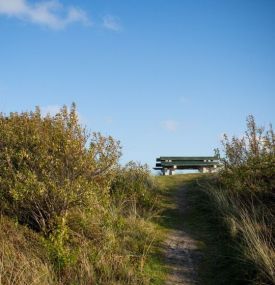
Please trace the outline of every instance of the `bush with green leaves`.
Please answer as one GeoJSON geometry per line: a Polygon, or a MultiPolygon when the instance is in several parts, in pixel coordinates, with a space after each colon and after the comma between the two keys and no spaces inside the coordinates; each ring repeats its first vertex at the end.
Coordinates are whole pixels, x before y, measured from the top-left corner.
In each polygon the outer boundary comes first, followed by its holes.
{"type": "Polygon", "coordinates": [[[225,157],[223,160],[224,167],[221,173],[222,182],[233,191],[246,191],[255,193],[260,192],[267,192],[271,193],[274,192],[275,186],[275,135],[271,124],[267,132],[263,127],[257,127],[254,117],[251,114],[247,119],[247,130],[244,137],[239,138],[234,135],[231,140],[225,134],[223,142],[225,157]]]}
{"type": "Polygon", "coordinates": [[[154,182],[147,165],[141,165],[138,163],[131,161],[123,167],[119,167],[116,173],[116,175],[111,185],[110,192],[111,190],[111,196],[117,205],[121,205],[125,212],[133,209],[138,212],[148,209],[154,206],[156,195],[156,188],[154,182]]]}
{"type": "Polygon", "coordinates": [[[12,113],[8,116],[0,114],[0,205],[3,212],[15,216],[21,222],[27,224],[34,229],[48,235],[66,223],[66,217],[71,209],[78,207],[92,208],[96,200],[101,199],[100,203],[103,203],[113,176],[114,169],[120,156],[120,144],[111,137],[104,137],[99,133],[88,134],[86,130],[79,123],[74,103],[69,111],[65,106],[54,116],[42,116],[38,107],[34,112],[12,113]]]}

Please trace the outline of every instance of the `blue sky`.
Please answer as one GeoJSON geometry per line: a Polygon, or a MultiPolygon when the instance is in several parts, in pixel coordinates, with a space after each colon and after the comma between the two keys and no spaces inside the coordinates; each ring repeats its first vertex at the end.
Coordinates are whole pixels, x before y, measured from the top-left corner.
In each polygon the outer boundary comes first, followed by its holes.
{"type": "Polygon", "coordinates": [[[45,111],[53,112],[62,105],[76,102],[81,120],[92,131],[100,131],[121,141],[123,148],[122,163],[133,159],[153,166],[156,157],[162,155],[212,155],[214,147],[219,147],[222,133],[241,135],[245,128],[245,119],[248,114],[254,114],[259,124],[264,125],[274,121],[275,87],[275,0],[170,0],[61,0],[57,1],[21,0],[0,0],[0,108],[2,112],[33,110],[37,104],[45,111]]]}

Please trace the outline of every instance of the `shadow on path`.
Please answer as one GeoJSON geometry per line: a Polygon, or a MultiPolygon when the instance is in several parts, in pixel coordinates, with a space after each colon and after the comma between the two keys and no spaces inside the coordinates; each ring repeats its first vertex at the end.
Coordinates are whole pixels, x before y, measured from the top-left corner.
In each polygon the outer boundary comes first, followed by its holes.
{"type": "Polygon", "coordinates": [[[165,192],[165,199],[167,202],[166,209],[163,213],[163,224],[168,230],[167,237],[163,245],[165,256],[165,260],[166,266],[169,272],[167,276],[166,285],[175,285],[182,284],[186,285],[193,284],[198,284],[198,265],[202,255],[197,245],[197,241],[193,238],[187,230],[185,224],[185,218],[187,214],[186,193],[188,189],[188,185],[186,181],[174,187],[167,187],[168,191],[165,192]]]}

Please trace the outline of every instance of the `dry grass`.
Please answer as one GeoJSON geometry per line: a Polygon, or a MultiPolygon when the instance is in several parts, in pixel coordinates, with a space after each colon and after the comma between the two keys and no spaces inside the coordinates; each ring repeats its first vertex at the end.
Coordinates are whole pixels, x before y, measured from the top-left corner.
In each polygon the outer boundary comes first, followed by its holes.
{"type": "Polygon", "coordinates": [[[91,213],[79,210],[68,217],[68,241],[64,246],[64,256],[69,259],[65,266],[58,268],[51,258],[53,248],[51,242],[32,230],[15,222],[5,216],[1,216],[0,223],[0,285],[56,285],[75,284],[82,285],[93,284],[104,285],[108,284],[119,285],[125,284],[132,285],[140,285],[159,284],[160,269],[156,263],[151,266],[151,255],[154,250],[159,239],[160,231],[150,218],[155,216],[154,211],[147,210],[148,217],[141,217],[132,198],[131,207],[124,215],[125,208],[112,205],[103,212],[101,208],[91,213]]]}
{"type": "Polygon", "coordinates": [[[23,227],[17,226],[13,222],[2,216],[1,215],[0,222],[0,285],[50,285],[57,284],[54,280],[54,274],[51,265],[45,257],[41,260],[42,250],[38,245],[38,237],[34,234],[33,234],[23,227]]]}
{"type": "Polygon", "coordinates": [[[248,193],[243,197],[232,191],[223,189],[214,184],[211,184],[211,179],[209,183],[205,184],[205,180],[201,182],[201,188],[210,198],[212,202],[212,206],[225,225],[231,237],[237,243],[233,246],[240,248],[236,251],[241,255],[235,257],[242,263],[251,264],[251,268],[254,268],[254,276],[251,276],[250,284],[275,284],[275,261],[274,232],[273,225],[275,220],[268,208],[261,201],[261,207],[254,205],[252,196],[251,198],[248,193]]]}
{"type": "Polygon", "coordinates": [[[256,264],[263,277],[271,284],[275,284],[275,254],[274,241],[272,241],[272,229],[263,221],[259,224],[256,218],[255,213],[252,207],[252,211],[242,210],[240,214],[240,220],[236,222],[238,229],[241,233],[246,245],[246,256],[252,263],[256,264]]]}

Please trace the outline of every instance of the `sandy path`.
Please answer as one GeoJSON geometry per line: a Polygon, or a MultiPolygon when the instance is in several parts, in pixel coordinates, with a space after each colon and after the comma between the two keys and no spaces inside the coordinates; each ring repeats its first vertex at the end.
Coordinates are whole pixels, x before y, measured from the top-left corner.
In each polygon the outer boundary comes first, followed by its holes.
{"type": "MultiPolygon", "coordinates": [[[[169,273],[167,277],[166,285],[181,285],[198,284],[198,280],[197,271],[198,263],[201,257],[201,254],[196,246],[196,242],[185,230],[180,228],[181,229],[174,229],[170,231],[164,245],[165,251],[165,255],[167,266],[169,273]]],[[[185,197],[186,189],[182,187],[177,193],[175,200],[176,210],[184,220],[185,211],[187,206],[185,197]]]]}

